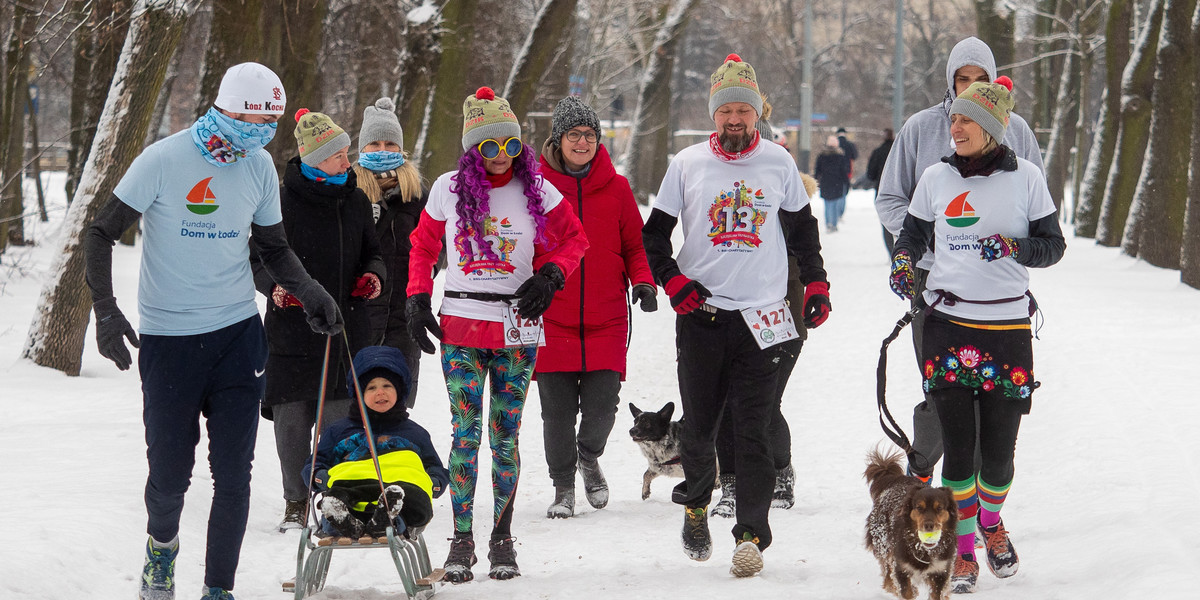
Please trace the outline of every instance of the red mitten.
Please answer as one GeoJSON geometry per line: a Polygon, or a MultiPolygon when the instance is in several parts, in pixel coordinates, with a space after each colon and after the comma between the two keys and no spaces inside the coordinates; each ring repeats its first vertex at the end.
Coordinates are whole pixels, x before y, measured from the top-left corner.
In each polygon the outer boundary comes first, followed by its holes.
{"type": "Polygon", "coordinates": [[[829,299],[829,283],[822,281],[814,281],[806,285],[804,297],[804,310],[803,321],[805,326],[810,329],[818,327],[826,321],[831,310],[831,305],[829,299]]]}
{"type": "Polygon", "coordinates": [[[377,298],[381,292],[381,283],[377,275],[368,271],[357,279],[355,289],[351,292],[351,296],[357,298],[362,298],[366,300],[371,300],[377,298]]]}
{"type": "Polygon", "coordinates": [[[279,285],[275,285],[271,295],[273,303],[279,308],[298,307],[303,307],[302,303],[293,295],[279,285]]]}
{"type": "Polygon", "coordinates": [[[699,308],[712,294],[701,284],[688,278],[681,274],[673,277],[665,284],[664,288],[668,294],[673,309],[679,314],[687,314],[699,308]]]}

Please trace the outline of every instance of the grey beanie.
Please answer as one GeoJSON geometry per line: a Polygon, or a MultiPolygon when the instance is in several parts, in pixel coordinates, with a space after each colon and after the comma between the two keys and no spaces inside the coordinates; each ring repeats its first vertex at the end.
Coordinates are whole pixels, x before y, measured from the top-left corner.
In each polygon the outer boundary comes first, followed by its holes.
{"type": "Polygon", "coordinates": [[[562,137],[573,128],[580,126],[591,127],[599,137],[601,133],[601,126],[597,115],[593,109],[574,96],[567,96],[558,102],[553,112],[551,142],[556,147],[560,146],[562,137]]]}
{"type": "Polygon", "coordinates": [[[392,100],[386,96],[377,100],[373,106],[367,106],[364,110],[362,123],[359,134],[358,152],[362,153],[367,144],[378,141],[388,141],[396,143],[403,150],[404,144],[403,131],[395,112],[395,106],[392,100]]]}

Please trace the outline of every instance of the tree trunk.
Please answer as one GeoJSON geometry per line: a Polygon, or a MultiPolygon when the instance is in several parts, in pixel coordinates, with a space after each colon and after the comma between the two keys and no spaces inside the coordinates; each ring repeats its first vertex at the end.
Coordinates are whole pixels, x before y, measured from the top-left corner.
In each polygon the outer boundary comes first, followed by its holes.
{"type": "Polygon", "coordinates": [[[647,204],[651,194],[656,193],[667,168],[672,131],[670,127],[671,77],[679,43],[690,12],[695,4],[695,0],[673,0],[663,4],[661,10],[665,17],[655,37],[646,67],[641,76],[637,105],[634,113],[630,149],[625,158],[624,168],[636,198],[641,204],[647,204]]]}
{"type": "Polygon", "coordinates": [[[524,116],[532,109],[539,92],[546,96],[558,98],[566,95],[567,90],[546,90],[542,79],[557,68],[570,71],[571,63],[568,48],[575,21],[577,0],[547,0],[543,5],[513,66],[502,94],[509,102],[515,114],[524,116]]]}
{"type": "Polygon", "coordinates": [[[368,2],[359,2],[347,13],[353,15],[349,28],[355,40],[354,63],[351,67],[356,78],[354,105],[350,116],[352,121],[342,125],[349,132],[360,132],[364,108],[384,96],[394,98],[396,84],[404,59],[406,18],[398,2],[373,0],[368,2]]]}
{"type": "Polygon", "coordinates": [[[273,157],[277,172],[282,173],[288,160],[299,154],[293,133],[296,123],[292,116],[300,107],[320,112],[323,101],[318,57],[323,44],[323,23],[328,4],[323,0],[264,0],[264,56],[269,58],[264,64],[274,70],[283,82],[289,112],[279,119],[275,140],[268,148],[273,157]]]}
{"type": "Polygon", "coordinates": [[[14,19],[5,57],[6,72],[4,79],[3,125],[6,133],[3,137],[4,148],[0,174],[0,254],[9,244],[24,245],[22,214],[24,210],[22,189],[25,157],[25,119],[28,91],[28,67],[30,63],[29,43],[34,39],[38,17],[26,3],[16,3],[14,11],[14,19]]]}
{"type": "MultiPolygon", "coordinates": [[[[1053,89],[1055,59],[1051,58],[1043,58],[1034,63],[1032,86],[1034,90],[1033,108],[1030,112],[1029,125],[1036,132],[1050,129],[1054,113],[1054,98],[1056,94],[1053,89]]],[[[1043,56],[1055,49],[1057,44],[1050,39],[1054,29],[1054,15],[1057,9],[1057,0],[1038,0],[1037,5],[1038,13],[1034,15],[1035,29],[1035,37],[1034,56],[1043,56]]]]}
{"type": "Polygon", "coordinates": [[[179,64],[182,55],[181,48],[177,47],[164,76],[164,80],[153,110],[144,145],[148,146],[161,139],[164,126],[169,120],[167,116],[175,80],[178,76],[179,64]]]}
{"type": "MultiPolygon", "coordinates": [[[[1191,175],[1181,253],[1181,282],[1195,288],[1200,288],[1200,103],[1193,103],[1193,117],[1191,141],[1191,175]]],[[[1197,5],[1192,21],[1192,40],[1193,56],[1200,51],[1200,5],[1197,5]]],[[[1194,60],[1192,73],[1193,97],[1200,93],[1200,60],[1194,60]]]]}
{"type": "Polygon", "coordinates": [[[84,278],[84,233],[103,204],[109,201],[112,191],[131,162],[140,153],[155,101],[169,61],[182,35],[186,19],[195,4],[187,0],[139,0],[99,122],[94,151],[89,154],[76,198],[69,209],[62,228],[61,246],[42,292],[23,355],[37,364],[62,371],[72,376],[79,375],[85,336],[89,321],[90,297],[84,278]]]}
{"type": "Polygon", "coordinates": [[[1106,86],[1100,114],[1096,122],[1096,135],[1088,161],[1082,190],[1077,205],[1075,215],[1076,221],[1075,232],[1077,236],[1090,238],[1095,237],[1104,188],[1116,147],[1121,101],[1120,92],[1122,75],[1130,57],[1129,33],[1132,19],[1132,3],[1128,0],[1111,0],[1106,28],[1105,54],[1106,68],[1106,86]]]}
{"type": "MultiPolygon", "coordinates": [[[[264,0],[214,0],[212,4],[212,18],[206,45],[198,93],[193,116],[198,117],[208,111],[215,101],[222,77],[229,67],[248,61],[262,62],[264,0]]],[[[292,99],[291,90],[285,87],[290,105],[292,99]]],[[[276,13],[271,16],[277,19],[281,16],[276,13]]]]}
{"type": "Polygon", "coordinates": [[[980,39],[989,45],[992,51],[997,67],[1003,67],[1015,63],[1015,33],[1016,15],[1015,11],[1009,8],[1005,2],[993,0],[975,0],[976,18],[976,30],[980,39]]]}
{"type": "Polygon", "coordinates": [[[1046,179],[1055,206],[1061,210],[1071,159],[1070,148],[1075,137],[1076,121],[1075,111],[1079,109],[1077,100],[1079,81],[1079,57],[1074,52],[1066,55],[1059,84],[1051,136],[1046,152],[1046,179]]]}
{"type": "Polygon", "coordinates": [[[405,150],[418,161],[417,144],[430,100],[434,77],[441,54],[441,31],[438,17],[422,22],[414,22],[406,20],[403,51],[397,78],[396,102],[398,117],[405,135],[405,150]]]}
{"type": "Polygon", "coordinates": [[[76,156],[77,163],[71,166],[77,175],[75,181],[79,180],[92,148],[99,118],[105,105],[119,57],[130,25],[131,0],[94,0],[90,23],[93,30],[91,56],[87,82],[84,91],[85,95],[80,143],[76,156]]]}
{"type": "Polygon", "coordinates": [[[1175,269],[1179,268],[1188,191],[1188,160],[1182,158],[1190,155],[1191,137],[1178,134],[1191,131],[1194,96],[1191,89],[1195,83],[1182,80],[1177,74],[1193,72],[1194,60],[1191,39],[1191,23],[1197,0],[1166,0],[1156,60],[1149,144],[1122,242],[1123,251],[1132,256],[1137,256],[1156,266],[1175,269]]]}
{"type": "Polygon", "coordinates": [[[1154,76],[1154,62],[1161,26],[1164,0],[1155,0],[1123,75],[1121,89],[1122,100],[1115,154],[1109,171],[1096,234],[1097,244],[1113,247],[1121,243],[1122,235],[1139,177],[1148,137],[1154,76]]]}
{"type": "Polygon", "coordinates": [[[88,152],[83,147],[86,124],[86,103],[92,59],[92,30],[85,24],[89,17],[88,8],[90,0],[71,0],[71,14],[75,29],[72,35],[72,45],[73,59],[69,116],[69,144],[67,156],[68,167],[65,188],[68,203],[73,198],[84,159],[80,155],[88,152]]]}
{"type": "Polygon", "coordinates": [[[422,137],[425,143],[420,149],[422,170],[432,176],[454,170],[463,151],[461,145],[461,135],[463,120],[462,105],[466,96],[475,91],[464,79],[463,74],[468,71],[468,63],[477,58],[471,55],[470,49],[477,19],[477,0],[448,0],[442,10],[441,56],[435,68],[430,103],[422,137]]]}

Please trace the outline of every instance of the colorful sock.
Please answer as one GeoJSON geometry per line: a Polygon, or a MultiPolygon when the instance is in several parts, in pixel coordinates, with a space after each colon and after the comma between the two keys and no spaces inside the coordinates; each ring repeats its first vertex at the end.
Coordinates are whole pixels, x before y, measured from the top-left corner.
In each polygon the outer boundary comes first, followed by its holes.
{"type": "Polygon", "coordinates": [[[969,554],[974,555],[974,539],[976,527],[976,516],[978,508],[978,495],[974,477],[959,481],[950,480],[943,476],[942,481],[943,486],[950,488],[953,494],[958,510],[958,520],[956,532],[958,539],[958,550],[960,554],[969,554]]]}
{"type": "Polygon", "coordinates": [[[1000,520],[999,513],[1004,503],[1012,482],[1011,480],[1002,486],[992,486],[980,478],[978,480],[978,488],[980,511],[979,522],[985,528],[991,528],[996,526],[1000,520]]]}

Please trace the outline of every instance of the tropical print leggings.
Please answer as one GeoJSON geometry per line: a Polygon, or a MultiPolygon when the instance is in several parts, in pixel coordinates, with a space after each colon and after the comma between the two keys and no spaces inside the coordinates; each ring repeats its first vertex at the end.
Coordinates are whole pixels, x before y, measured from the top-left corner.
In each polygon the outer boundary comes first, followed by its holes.
{"type": "Polygon", "coordinates": [[[453,439],[449,457],[451,499],[456,532],[472,531],[473,503],[478,473],[478,453],[481,441],[484,379],[490,379],[490,399],[488,409],[489,440],[492,453],[492,480],[494,503],[493,534],[507,532],[520,470],[518,437],[522,413],[536,357],[537,347],[484,349],[442,344],[442,365],[450,401],[453,432],[453,439]]]}

